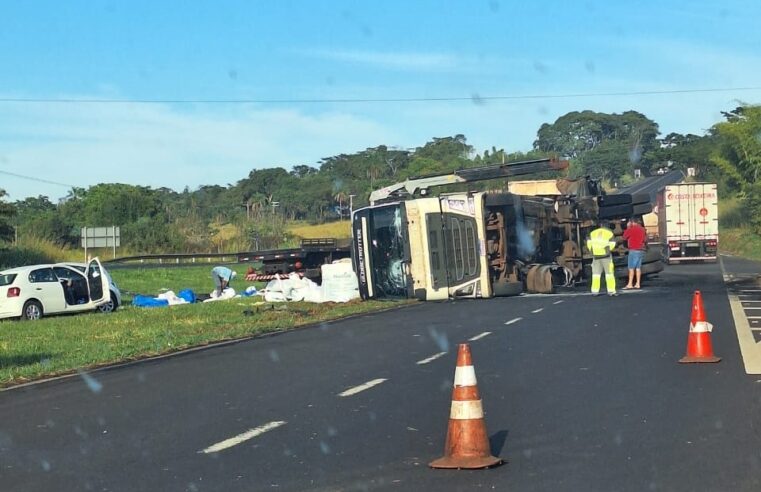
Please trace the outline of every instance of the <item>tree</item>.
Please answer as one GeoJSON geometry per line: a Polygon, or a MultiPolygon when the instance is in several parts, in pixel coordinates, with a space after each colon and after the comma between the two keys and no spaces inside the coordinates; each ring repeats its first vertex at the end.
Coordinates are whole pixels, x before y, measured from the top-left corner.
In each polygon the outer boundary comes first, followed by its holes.
{"type": "Polygon", "coordinates": [[[715,124],[710,131],[718,140],[717,148],[711,155],[711,162],[726,178],[730,188],[735,189],[743,200],[748,208],[750,220],[757,232],[761,234],[761,183],[759,179],[761,175],[761,122],[761,106],[743,106],[724,114],[726,121],[715,124]]]}
{"type": "Polygon", "coordinates": [[[10,241],[14,235],[14,229],[11,223],[11,221],[16,214],[16,209],[14,205],[7,203],[4,199],[7,194],[4,189],[0,189],[0,241],[10,241]]]}
{"type": "Polygon", "coordinates": [[[577,175],[588,174],[614,181],[631,171],[633,167],[649,167],[650,152],[659,147],[657,137],[659,133],[658,124],[636,111],[628,111],[621,114],[612,114],[584,111],[567,113],[551,124],[543,124],[537,133],[537,138],[534,143],[535,150],[573,160],[573,167],[577,175]]]}

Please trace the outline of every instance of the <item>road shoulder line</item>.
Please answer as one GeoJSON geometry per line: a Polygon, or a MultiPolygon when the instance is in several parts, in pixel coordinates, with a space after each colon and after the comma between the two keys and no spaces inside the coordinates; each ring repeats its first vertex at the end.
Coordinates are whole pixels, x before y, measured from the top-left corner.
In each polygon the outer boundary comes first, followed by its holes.
{"type": "MultiPolygon", "coordinates": [[[[727,289],[727,294],[731,309],[746,374],[761,374],[761,344],[756,342],[753,333],[741,302],[736,294],[731,291],[728,286],[724,285],[727,289]]],[[[723,276],[727,276],[722,260],[720,258],[720,265],[723,276]]]]}

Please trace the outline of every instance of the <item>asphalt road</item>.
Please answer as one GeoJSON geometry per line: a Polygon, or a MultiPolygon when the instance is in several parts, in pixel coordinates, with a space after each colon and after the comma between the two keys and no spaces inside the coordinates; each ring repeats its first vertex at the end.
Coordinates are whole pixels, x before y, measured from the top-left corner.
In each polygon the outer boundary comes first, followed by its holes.
{"type": "Polygon", "coordinates": [[[674,265],[638,292],[626,292],[617,298],[565,295],[422,304],[164,359],[0,393],[0,489],[12,491],[57,491],[409,490],[642,491],[652,490],[761,491],[761,376],[746,374],[720,265],[674,265]],[[477,471],[430,470],[426,464],[442,455],[448,418],[457,344],[476,337],[471,346],[493,452],[508,462],[499,468],[477,471]],[[702,290],[716,354],[724,358],[719,364],[679,365],[686,346],[693,290],[702,290]]]}

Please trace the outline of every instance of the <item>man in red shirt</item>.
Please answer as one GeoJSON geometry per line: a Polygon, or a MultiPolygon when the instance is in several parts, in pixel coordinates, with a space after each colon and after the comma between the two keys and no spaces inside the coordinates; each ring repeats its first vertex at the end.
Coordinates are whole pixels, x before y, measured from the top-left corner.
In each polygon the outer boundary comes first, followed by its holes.
{"type": "Polygon", "coordinates": [[[627,246],[629,251],[628,258],[628,284],[622,289],[639,289],[641,286],[641,269],[642,263],[647,247],[647,235],[645,230],[642,226],[639,218],[632,218],[623,234],[623,239],[627,241],[627,246]]]}

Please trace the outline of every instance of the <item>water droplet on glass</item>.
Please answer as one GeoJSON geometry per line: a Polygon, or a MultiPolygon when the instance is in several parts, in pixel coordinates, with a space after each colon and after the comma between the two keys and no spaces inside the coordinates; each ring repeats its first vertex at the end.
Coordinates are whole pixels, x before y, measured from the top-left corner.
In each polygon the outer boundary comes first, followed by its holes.
{"type": "Polygon", "coordinates": [[[101,383],[96,380],[96,379],[87,373],[82,371],[77,371],[80,376],[84,381],[88,387],[92,392],[97,394],[101,391],[103,387],[101,383]]]}

